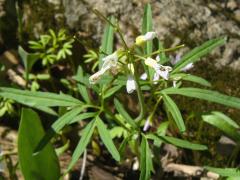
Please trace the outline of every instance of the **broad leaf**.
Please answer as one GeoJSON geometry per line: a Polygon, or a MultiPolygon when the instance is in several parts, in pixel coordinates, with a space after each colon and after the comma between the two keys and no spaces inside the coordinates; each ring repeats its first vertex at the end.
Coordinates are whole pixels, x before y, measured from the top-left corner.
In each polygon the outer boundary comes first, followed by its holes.
{"type": "Polygon", "coordinates": [[[176,64],[172,72],[173,73],[180,71],[181,69],[190,63],[193,63],[197,61],[203,56],[207,54],[215,48],[224,44],[225,44],[226,40],[226,38],[225,37],[221,38],[223,37],[219,38],[218,38],[211,40],[210,40],[206,42],[200,46],[195,48],[191,51],[182,57],[180,61],[176,64]]]}
{"type": "Polygon", "coordinates": [[[82,154],[86,148],[92,136],[94,129],[95,128],[97,119],[93,120],[89,123],[88,124],[83,130],[82,132],[82,136],[76,148],[75,149],[73,154],[72,157],[71,161],[68,167],[67,171],[70,171],[71,169],[78,160],[79,158],[82,154]]]}
{"type": "Polygon", "coordinates": [[[24,179],[28,180],[37,179],[60,179],[60,169],[58,159],[56,155],[55,151],[52,145],[49,142],[42,151],[37,155],[33,157],[33,152],[35,147],[44,134],[44,130],[43,129],[38,115],[33,110],[24,108],[22,109],[21,120],[19,129],[18,144],[18,149],[19,159],[21,170],[24,176],[24,179]]]}
{"type": "Polygon", "coordinates": [[[80,105],[83,103],[82,102],[70,96],[63,94],[58,94],[46,92],[36,92],[24,90],[14,89],[15,88],[0,87],[0,96],[3,97],[14,100],[15,101],[22,104],[32,107],[40,106],[44,107],[63,106],[73,106],[80,105]]]}
{"type": "Polygon", "coordinates": [[[213,102],[225,105],[230,107],[234,107],[235,108],[240,109],[240,98],[228,96],[215,91],[208,90],[196,88],[169,88],[161,91],[160,93],[172,94],[176,94],[185,96],[192,97],[209,101],[209,102],[213,102]]]}
{"type": "Polygon", "coordinates": [[[99,134],[101,138],[101,139],[108,150],[111,154],[113,158],[117,161],[120,161],[120,157],[119,153],[114,144],[111,138],[110,134],[105,125],[99,117],[97,115],[97,120],[96,122],[99,134]]]}
{"type": "Polygon", "coordinates": [[[170,112],[178,128],[181,132],[184,132],[186,129],[181,113],[174,101],[167,95],[163,93],[162,96],[163,94],[163,99],[166,106],[166,110],[170,112]]]}
{"type": "Polygon", "coordinates": [[[32,67],[34,64],[39,58],[40,57],[39,54],[35,53],[29,53],[24,50],[20,45],[18,48],[18,52],[23,62],[25,68],[28,74],[31,71],[32,67]]]}

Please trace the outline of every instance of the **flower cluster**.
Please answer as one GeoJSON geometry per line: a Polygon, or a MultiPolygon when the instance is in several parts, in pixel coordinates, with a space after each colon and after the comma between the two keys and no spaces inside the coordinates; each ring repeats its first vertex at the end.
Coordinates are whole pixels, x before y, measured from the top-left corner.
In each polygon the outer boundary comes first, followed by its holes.
{"type": "MultiPolygon", "coordinates": [[[[90,76],[89,80],[91,84],[95,84],[101,78],[104,73],[110,72],[115,75],[118,73],[118,66],[122,66],[122,63],[119,63],[119,57],[120,51],[115,51],[114,53],[109,55],[102,59],[103,63],[103,64],[99,71],[94,74],[90,76]]],[[[145,58],[144,61],[145,65],[146,65],[154,70],[154,74],[152,80],[155,85],[158,81],[161,77],[165,80],[169,80],[170,72],[172,71],[172,67],[168,66],[164,66],[160,64],[160,57],[158,56],[154,59],[150,57],[145,58]]],[[[134,76],[134,65],[128,62],[127,65],[128,72],[126,76],[129,78],[127,78],[126,87],[127,93],[133,93],[136,89],[136,82],[134,76]]],[[[144,35],[141,35],[136,38],[134,46],[141,46],[148,41],[150,41],[157,37],[157,33],[155,32],[148,32],[144,35]]],[[[177,64],[180,60],[180,54],[177,54],[175,58],[170,61],[172,65],[173,65],[177,64]]],[[[192,68],[193,64],[191,63],[180,70],[185,71],[186,71],[192,68]]],[[[147,73],[143,73],[140,78],[140,79],[145,80],[148,78],[147,73]]],[[[173,85],[175,88],[176,84],[176,80],[173,80],[173,85]]]]}

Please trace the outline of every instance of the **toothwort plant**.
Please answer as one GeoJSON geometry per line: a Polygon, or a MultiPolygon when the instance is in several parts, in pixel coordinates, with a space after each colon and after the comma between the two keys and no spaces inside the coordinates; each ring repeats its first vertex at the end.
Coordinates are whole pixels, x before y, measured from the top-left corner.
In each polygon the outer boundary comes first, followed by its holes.
{"type": "MultiPolygon", "coordinates": [[[[127,44],[125,40],[124,35],[117,22],[113,17],[107,18],[98,11],[92,10],[96,15],[107,23],[98,55],[98,70],[89,75],[80,65],[77,72],[73,78],[77,81],[78,92],[82,99],[78,99],[62,93],[58,94],[47,92],[34,92],[6,87],[0,87],[0,96],[14,100],[14,101],[51,114],[56,115],[57,113],[50,107],[67,107],[66,112],[55,121],[45,135],[34,149],[34,154],[40,153],[54,135],[59,133],[64,127],[74,123],[88,119],[81,131],[81,138],[73,153],[71,162],[68,167],[67,172],[71,170],[80,157],[85,151],[96,129],[103,143],[108,151],[116,161],[124,160],[125,152],[126,148],[130,149],[140,163],[140,180],[149,180],[154,170],[153,156],[156,160],[158,156],[152,150],[154,148],[159,150],[162,143],[172,144],[178,147],[194,150],[207,150],[207,146],[190,142],[186,140],[176,137],[186,131],[184,120],[178,107],[172,98],[173,95],[179,95],[201,99],[235,108],[240,109],[240,99],[236,97],[232,97],[207,89],[212,86],[208,81],[200,77],[192,75],[185,72],[190,68],[205,55],[215,48],[224,44],[227,38],[217,38],[206,42],[186,54],[171,61],[166,52],[169,53],[183,47],[183,45],[171,48],[165,49],[158,38],[160,36],[152,29],[152,17],[150,4],[145,6],[141,35],[137,36],[135,40],[132,44],[127,44]],[[189,81],[199,84],[205,88],[184,87],[182,81],[189,81]],[[113,41],[115,33],[119,37],[122,47],[113,51],[114,47],[113,41]],[[126,106],[126,96],[132,99],[135,109],[126,106]]],[[[97,53],[92,53],[95,57],[97,53]]],[[[89,64],[93,63],[92,59],[89,64]]]]}

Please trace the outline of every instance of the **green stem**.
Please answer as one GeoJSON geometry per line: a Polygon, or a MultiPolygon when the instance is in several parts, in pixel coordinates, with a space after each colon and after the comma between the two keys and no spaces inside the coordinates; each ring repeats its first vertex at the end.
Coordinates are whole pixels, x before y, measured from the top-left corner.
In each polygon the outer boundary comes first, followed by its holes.
{"type": "Polygon", "coordinates": [[[133,56],[132,54],[128,54],[128,56],[131,64],[132,63],[134,67],[134,74],[133,76],[136,83],[136,89],[139,102],[140,108],[140,112],[138,116],[135,120],[137,122],[141,121],[144,117],[145,113],[144,100],[143,96],[139,82],[139,77],[137,73],[136,66],[135,68],[135,63],[133,63],[133,56]]]}

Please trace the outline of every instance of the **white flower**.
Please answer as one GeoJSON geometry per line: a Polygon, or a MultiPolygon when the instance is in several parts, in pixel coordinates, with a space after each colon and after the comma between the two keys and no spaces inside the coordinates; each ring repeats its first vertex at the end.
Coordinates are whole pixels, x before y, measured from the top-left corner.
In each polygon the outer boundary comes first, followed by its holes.
{"type": "Polygon", "coordinates": [[[190,63],[188,64],[184,67],[180,70],[184,72],[185,72],[193,68],[194,67],[193,63],[190,63]]]}
{"type": "Polygon", "coordinates": [[[173,69],[169,66],[165,66],[158,64],[159,63],[155,60],[149,57],[146,59],[145,60],[145,64],[151,67],[155,70],[155,75],[153,76],[155,76],[154,80],[156,81],[157,80],[161,77],[166,80],[168,80],[169,76],[169,72],[173,71],[171,70],[173,69]]]}
{"type": "Polygon", "coordinates": [[[136,41],[135,44],[139,46],[146,42],[147,41],[153,40],[153,39],[157,37],[157,33],[155,32],[147,32],[145,35],[141,35],[137,37],[135,41],[136,41]]]}
{"type": "Polygon", "coordinates": [[[156,61],[159,62],[160,62],[160,56],[158,54],[156,57],[156,61]]]}
{"type": "Polygon", "coordinates": [[[150,119],[149,116],[145,122],[143,129],[143,131],[147,131],[151,125],[150,123],[150,119]]]}
{"type": "MultiPolygon", "coordinates": [[[[174,58],[170,61],[172,65],[174,65],[178,63],[181,59],[181,53],[179,53],[174,57],[176,58],[174,58]]],[[[180,70],[184,72],[185,72],[193,68],[194,67],[193,63],[190,63],[188,64],[184,67],[180,70]]]]}
{"type": "Polygon", "coordinates": [[[115,53],[109,55],[102,59],[103,63],[103,64],[100,70],[91,76],[90,75],[89,80],[90,84],[95,84],[101,77],[104,73],[110,70],[112,71],[110,72],[116,72],[117,70],[117,65],[118,59],[117,52],[113,52],[115,53]]]}
{"type": "Polygon", "coordinates": [[[127,80],[126,85],[127,93],[129,93],[129,94],[136,90],[136,83],[132,75],[129,75],[127,80]]]}
{"type": "Polygon", "coordinates": [[[143,73],[140,77],[141,80],[146,80],[147,78],[147,73],[143,73]]]}

